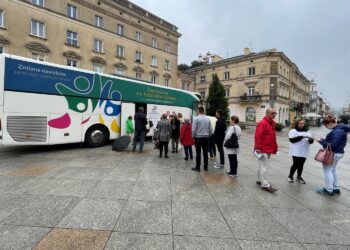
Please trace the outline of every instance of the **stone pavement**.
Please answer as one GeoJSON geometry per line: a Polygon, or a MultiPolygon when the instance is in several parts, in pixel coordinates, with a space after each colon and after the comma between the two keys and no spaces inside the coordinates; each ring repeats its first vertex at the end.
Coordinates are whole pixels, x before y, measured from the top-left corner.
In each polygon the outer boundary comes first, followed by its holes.
{"type": "MultiPolygon", "coordinates": [[[[311,156],[305,164],[304,178],[307,184],[290,183],[286,180],[292,160],[288,155],[288,146],[287,131],[279,133],[280,154],[271,161],[270,181],[280,190],[272,195],[256,187],[257,161],[251,154],[253,141],[253,129],[244,130],[240,145],[238,178],[231,178],[224,175],[224,171],[210,168],[208,173],[197,173],[190,170],[193,165],[192,161],[184,162],[182,154],[170,154],[170,159],[158,159],[158,153],[149,142],[144,153],[118,152],[111,151],[111,145],[96,149],[83,148],[76,145],[69,145],[45,147],[26,147],[10,148],[0,147],[0,249],[156,249],[350,249],[350,149],[347,145],[347,154],[340,162],[338,167],[342,189],[339,196],[325,197],[315,193],[315,189],[323,185],[323,175],[321,166],[312,159],[319,147],[318,142],[311,146],[311,156]]],[[[326,135],[327,129],[312,129],[313,134],[326,135]]]]}

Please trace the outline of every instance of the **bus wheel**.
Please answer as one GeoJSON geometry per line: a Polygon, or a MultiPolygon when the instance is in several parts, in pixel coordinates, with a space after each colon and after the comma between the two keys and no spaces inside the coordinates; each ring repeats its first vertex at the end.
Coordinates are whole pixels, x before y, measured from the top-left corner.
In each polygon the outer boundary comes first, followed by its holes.
{"type": "Polygon", "coordinates": [[[87,146],[88,147],[100,147],[104,145],[107,141],[109,138],[109,133],[107,129],[104,126],[98,125],[94,126],[93,126],[87,130],[85,137],[85,143],[87,146]]]}

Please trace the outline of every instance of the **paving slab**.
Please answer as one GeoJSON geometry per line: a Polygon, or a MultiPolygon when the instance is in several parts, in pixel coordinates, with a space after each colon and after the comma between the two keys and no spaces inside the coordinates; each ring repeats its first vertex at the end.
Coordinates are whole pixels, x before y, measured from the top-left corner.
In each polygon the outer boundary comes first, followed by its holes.
{"type": "Polygon", "coordinates": [[[171,198],[170,185],[170,176],[168,176],[168,181],[164,181],[155,179],[154,181],[149,180],[144,178],[138,180],[133,189],[130,196],[130,199],[135,200],[156,201],[166,201],[170,202],[171,198]]]}
{"type": "Polygon", "coordinates": [[[279,249],[288,250],[301,250],[305,248],[299,243],[280,242],[260,241],[259,241],[258,241],[238,240],[241,249],[246,250],[281,250],[279,249]]]}
{"type": "Polygon", "coordinates": [[[103,250],[110,234],[110,231],[87,230],[66,229],[52,229],[47,236],[38,243],[33,250],[74,250],[103,250]]]}
{"type": "Polygon", "coordinates": [[[23,250],[31,250],[52,228],[34,227],[19,226],[7,225],[0,225],[0,249],[23,250]]]}
{"type": "Polygon", "coordinates": [[[86,197],[89,192],[100,182],[96,180],[67,179],[65,180],[63,179],[58,183],[59,184],[45,194],[48,194],[46,195],[65,196],[86,197]]]}
{"type": "Polygon", "coordinates": [[[126,180],[119,180],[121,179],[114,180],[104,179],[96,186],[95,186],[91,192],[87,194],[88,197],[95,198],[102,198],[114,200],[122,199],[126,199],[129,197],[130,193],[132,190],[135,183],[134,181],[126,180]]]}
{"type": "Polygon", "coordinates": [[[173,202],[173,219],[174,235],[204,236],[210,237],[233,238],[233,236],[222,215],[219,209],[215,204],[201,203],[177,202],[173,202]]]}
{"type": "Polygon", "coordinates": [[[209,250],[228,250],[241,249],[239,245],[235,239],[216,238],[204,237],[200,237],[180,236],[175,236],[174,239],[174,249],[177,250],[200,250],[204,249],[209,250]]]}
{"type": "Polygon", "coordinates": [[[95,230],[112,230],[115,224],[124,205],[125,200],[115,200],[97,199],[85,198],[77,204],[72,211],[61,220],[57,227],[66,228],[90,229],[95,230]]]}
{"type": "Polygon", "coordinates": [[[172,235],[166,235],[146,234],[126,233],[116,232],[112,232],[110,237],[104,250],[138,250],[145,249],[154,250],[173,249],[173,242],[172,235]]]}
{"type": "Polygon", "coordinates": [[[304,248],[308,250],[348,250],[350,249],[350,245],[346,246],[333,245],[329,245],[313,244],[303,244],[304,248]]]}
{"type": "Polygon", "coordinates": [[[171,206],[170,202],[148,201],[137,201],[129,200],[125,206],[120,216],[114,229],[115,231],[126,232],[144,233],[163,234],[172,234],[171,206]]]}

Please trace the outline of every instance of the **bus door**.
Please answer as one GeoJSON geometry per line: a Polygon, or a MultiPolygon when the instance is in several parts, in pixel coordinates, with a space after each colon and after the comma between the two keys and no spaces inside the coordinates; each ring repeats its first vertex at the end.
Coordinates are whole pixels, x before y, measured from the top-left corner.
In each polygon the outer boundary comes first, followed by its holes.
{"type": "Polygon", "coordinates": [[[126,122],[129,116],[133,117],[131,118],[133,119],[135,112],[136,107],[135,103],[131,103],[123,102],[121,104],[121,113],[120,117],[121,124],[120,122],[121,132],[121,136],[126,135],[127,135],[126,124],[126,122]]]}

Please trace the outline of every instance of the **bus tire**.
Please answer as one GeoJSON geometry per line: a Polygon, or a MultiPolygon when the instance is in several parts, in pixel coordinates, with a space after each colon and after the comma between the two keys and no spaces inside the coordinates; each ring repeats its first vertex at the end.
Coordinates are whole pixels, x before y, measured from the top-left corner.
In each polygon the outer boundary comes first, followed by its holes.
{"type": "Polygon", "coordinates": [[[94,125],[88,129],[85,135],[85,140],[84,142],[87,147],[100,147],[104,145],[109,139],[109,132],[107,128],[103,125],[94,125]]]}

